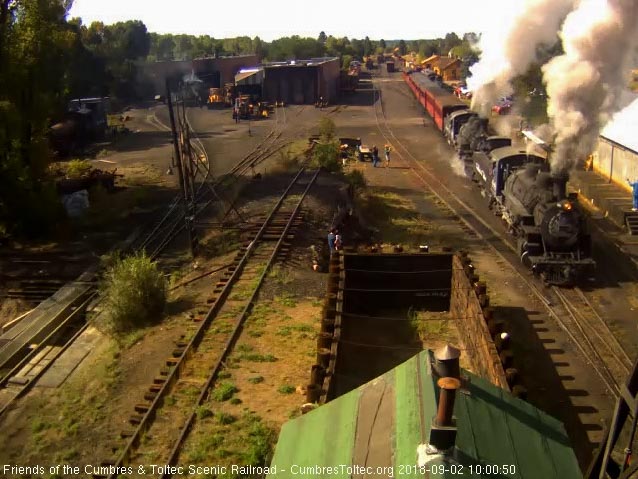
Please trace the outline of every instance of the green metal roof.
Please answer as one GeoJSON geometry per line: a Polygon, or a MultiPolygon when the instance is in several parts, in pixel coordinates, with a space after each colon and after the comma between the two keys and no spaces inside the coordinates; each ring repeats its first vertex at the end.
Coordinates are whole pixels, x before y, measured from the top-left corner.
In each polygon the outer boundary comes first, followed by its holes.
{"type": "Polygon", "coordinates": [[[582,477],[567,435],[560,422],[490,383],[465,371],[461,374],[470,380],[457,395],[454,412],[458,429],[455,452],[450,456],[432,455],[424,469],[417,469],[417,446],[428,442],[432,419],[436,413],[438,390],[431,373],[429,351],[424,351],[382,376],[300,417],[288,422],[283,426],[271,465],[270,478],[338,478],[393,477],[405,479],[429,477],[444,478],[494,478],[569,479],[582,477]]]}

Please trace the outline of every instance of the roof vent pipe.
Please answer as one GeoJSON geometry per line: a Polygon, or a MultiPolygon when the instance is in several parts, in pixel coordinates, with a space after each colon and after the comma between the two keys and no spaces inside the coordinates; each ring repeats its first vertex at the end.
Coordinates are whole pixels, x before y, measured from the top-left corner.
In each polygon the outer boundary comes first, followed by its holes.
{"type": "Polygon", "coordinates": [[[456,393],[456,391],[460,388],[461,384],[459,379],[451,377],[443,377],[436,382],[440,389],[440,394],[436,418],[436,425],[442,427],[449,427],[454,425],[452,419],[456,393]]]}
{"type": "Polygon", "coordinates": [[[448,452],[455,444],[457,429],[453,414],[456,392],[460,388],[461,384],[460,379],[449,377],[443,377],[438,380],[437,384],[440,389],[440,395],[438,403],[438,408],[430,430],[429,443],[427,450],[427,454],[438,454],[448,452]]]}
{"type": "Polygon", "coordinates": [[[460,379],[460,364],[459,360],[460,356],[460,351],[456,348],[448,344],[447,344],[436,351],[434,355],[433,369],[436,375],[440,378],[450,377],[460,379]]]}

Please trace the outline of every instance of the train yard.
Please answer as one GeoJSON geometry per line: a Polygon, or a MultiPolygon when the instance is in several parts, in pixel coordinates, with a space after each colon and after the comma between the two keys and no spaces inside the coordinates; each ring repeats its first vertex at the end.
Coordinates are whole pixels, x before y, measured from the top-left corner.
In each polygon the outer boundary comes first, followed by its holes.
{"type": "MultiPolygon", "coordinates": [[[[326,115],[335,122],[338,136],[361,137],[366,144],[391,147],[392,161],[387,169],[351,160],[345,171],[361,170],[369,183],[360,211],[363,222],[374,227],[376,246],[387,251],[468,250],[482,281],[486,281],[494,318],[511,339],[513,356],[503,368],[516,367],[524,388],[517,391],[531,403],[564,422],[582,469],[587,466],[638,351],[635,328],[630,330],[633,307],[628,298],[637,293],[634,270],[604,271],[604,276],[572,288],[548,285],[521,264],[518,244],[469,179],[432,122],[413,97],[401,74],[377,70],[348,103],[324,109],[300,106],[277,107],[269,120],[233,122],[228,111],[185,108],[182,127],[189,130],[194,176],[190,208],[178,195],[156,212],[143,233],[130,241],[132,249],[143,249],[167,269],[180,271],[166,322],[155,332],[146,332],[121,351],[106,338],[92,344],[56,387],[38,387],[38,379],[90,326],[82,321],[59,337],[55,335],[67,325],[59,322],[0,377],[0,420],[12,444],[0,453],[5,463],[28,463],[43,454],[57,455],[58,461],[102,465],[98,477],[115,477],[137,466],[248,462],[248,454],[257,454],[259,462],[267,460],[267,450],[245,452],[255,445],[241,431],[257,431],[271,442],[285,418],[300,415],[319,331],[320,305],[325,294],[325,275],[313,272],[310,249],[325,251],[325,236],[337,214],[335,206],[342,180],[310,167],[307,139],[315,131],[318,120],[326,115]],[[183,230],[193,225],[200,251],[216,252],[174,262],[190,248],[183,230]],[[381,216],[372,206],[371,198],[388,202],[381,216]],[[86,397],[73,399],[74,392],[93,389],[86,397]],[[86,417],[72,419],[74,404],[86,417]],[[106,371],[103,378],[90,376],[91,369],[106,371]],[[295,168],[280,163],[293,154],[295,168]],[[290,147],[302,144],[306,150],[290,154],[290,147]],[[38,419],[39,409],[56,408],[38,419]]],[[[169,119],[164,106],[140,111],[150,128],[167,135],[169,119]]],[[[623,263],[619,251],[608,255],[606,240],[594,234],[595,260],[623,263]]],[[[93,280],[67,318],[72,323],[96,295],[93,280]]],[[[169,142],[155,152],[165,164],[171,155],[169,142]]],[[[29,300],[42,285],[36,283],[22,292],[29,300]]],[[[373,242],[351,245],[345,237],[346,246],[368,251],[373,242]]],[[[152,477],[173,477],[169,467],[152,477]]]]}

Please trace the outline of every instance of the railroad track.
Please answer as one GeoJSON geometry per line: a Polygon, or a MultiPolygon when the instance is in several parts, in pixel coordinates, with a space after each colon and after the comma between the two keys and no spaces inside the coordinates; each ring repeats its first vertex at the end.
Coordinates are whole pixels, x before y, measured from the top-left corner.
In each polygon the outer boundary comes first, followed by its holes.
{"type": "Polygon", "coordinates": [[[547,305],[556,313],[555,319],[561,322],[564,330],[568,332],[573,342],[577,344],[588,361],[596,369],[610,392],[618,399],[620,392],[620,387],[632,369],[632,361],[604,320],[597,312],[594,307],[580,288],[566,289],[553,286],[552,291],[559,303],[547,305]],[[565,313],[561,315],[561,309],[565,313]]]}
{"type": "Polygon", "coordinates": [[[415,175],[453,215],[460,223],[462,228],[471,235],[480,239],[498,256],[512,267],[521,282],[526,285],[543,306],[590,365],[614,398],[619,396],[619,386],[631,369],[632,362],[604,320],[598,313],[583,291],[577,288],[571,290],[551,287],[551,295],[543,293],[544,285],[538,280],[529,278],[521,269],[516,248],[512,240],[493,228],[451,190],[431,171],[410,152],[396,136],[388,124],[383,104],[381,92],[373,82],[374,112],[378,129],[400,158],[404,159],[415,175]]]}
{"type": "MultiPolygon", "coordinates": [[[[166,366],[154,380],[142,402],[135,407],[135,413],[130,419],[131,429],[121,433],[122,442],[115,458],[102,464],[118,468],[130,465],[142,465],[153,464],[174,465],[193,428],[197,428],[196,415],[199,406],[207,400],[229,355],[241,334],[243,324],[251,312],[261,286],[272,264],[285,253],[293,236],[294,229],[302,224],[301,206],[308,192],[317,178],[318,170],[311,174],[301,168],[257,231],[252,241],[242,247],[216,287],[208,302],[212,304],[208,311],[202,311],[202,316],[194,318],[194,326],[190,336],[184,335],[177,344],[176,348],[166,362],[166,366]],[[219,327],[210,328],[213,323],[219,327]]],[[[115,478],[117,474],[109,476],[96,476],[115,478]]],[[[167,474],[161,477],[171,477],[167,474]]]]}
{"type": "MultiPolygon", "coordinates": [[[[198,157],[203,157],[202,163],[206,165],[206,173],[199,172],[201,179],[195,190],[195,210],[190,213],[195,217],[202,214],[215,200],[222,201],[217,192],[222,187],[227,188],[238,181],[240,177],[290,143],[291,142],[281,139],[286,123],[285,108],[282,114],[276,108],[275,121],[272,129],[254,148],[241,159],[225,174],[211,181],[211,167],[204,147],[193,129],[187,116],[185,122],[196,142],[199,153],[198,157]]],[[[173,200],[164,216],[152,227],[150,232],[137,247],[140,250],[145,250],[153,260],[158,257],[162,250],[182,232],[186,226],[184,216],[188,213],[183,200],[178,194],[173,200]]],[[[165,128],[169,128],[157,119],[158,123],[165,128]]],[[[232,210],[232,203],[228,210],[232,210]]]]}

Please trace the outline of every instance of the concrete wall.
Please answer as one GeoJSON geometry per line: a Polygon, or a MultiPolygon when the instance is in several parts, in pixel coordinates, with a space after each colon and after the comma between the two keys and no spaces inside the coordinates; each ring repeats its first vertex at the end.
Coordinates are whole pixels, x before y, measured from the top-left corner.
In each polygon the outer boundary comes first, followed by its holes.
{"type": "Polygon", "coordinates": [[[452,282],[450,308],[450,313],[453,318],[458,318],[459,324],[458,328],[460,337],[471,360],[472,368],[476,374],[483,377],[498,386],[508,391],[510,390],[502,363],[492,338],[488,325],[489,307],[489,297],[484,293],[477,294],[477,289],[474,284],[475,278],[467,266],[468,262],[462,256],[454,255],[453,262],[452,282]]]}
{"type": "Polygon", "coordinates": [[[320,94],[330,103],[334,103],[336,100],[339,92],[340,70],[340,62],[338,58],[326,62],[321,65],[320,70],[321,79],[320,86],[320,94]]]}
{"type": "Polygon", "coordinates": [[[627,191],[632,191],[626,181],[626,177],[635,182],[638,177],[638,155],[637,153],[625,148],[621,145],[603,137],[599,137],[598,147],[593,155],[593,168],[605,177],[627,189],[627,191]]]}

